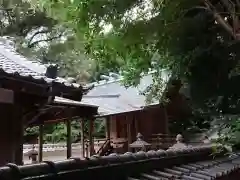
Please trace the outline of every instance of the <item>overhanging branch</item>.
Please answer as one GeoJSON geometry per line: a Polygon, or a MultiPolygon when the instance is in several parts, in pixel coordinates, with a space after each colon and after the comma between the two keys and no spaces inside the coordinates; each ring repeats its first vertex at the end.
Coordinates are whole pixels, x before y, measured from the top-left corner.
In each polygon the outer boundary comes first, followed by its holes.
{"type": "Polygon", "coordinates": [[[51,37],[47,39],[42,39],[37,41],[31,42],[33,43],[28,44],[28,48],[32,48],[38,44],[42,42],[49,42],[59,38],[64,34],[62,33],[59,34],[59,35],[51,37]]]}
{"type": "Polygon", "coordinates": [[[227,23],[217,10],[213,4],[212,6],[212,3],[208,0],[203,0],[204,4],[212,13],[217,23],[223,27],[235,40],[236,38],[233,27],[230,26],[229,23],[227,23]]]}
{"type": "Polygon", "coordinates": [[[49,33],[51,31],[47,30],[41,30],[43,31],[38,31],[32,35],[28,43],[28,47],[31,45],[34,38],[35,36],[36,38],[36,35],[49,33]]]}

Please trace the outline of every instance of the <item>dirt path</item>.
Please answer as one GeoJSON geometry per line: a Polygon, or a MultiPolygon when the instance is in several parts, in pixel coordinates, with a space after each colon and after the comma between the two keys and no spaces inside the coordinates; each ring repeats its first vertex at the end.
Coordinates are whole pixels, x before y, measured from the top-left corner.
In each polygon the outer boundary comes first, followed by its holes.
{"type": "MultiPolygon", "coordinates": [[[[63,151],[57,151],[43,152],[43,161],[58,161],[65,160],[66,158],[66,154],[67,154],[66,150],[61,150],[63,151]]],[[[82,158],[81,154],[82,154],[80,149],[78,150],[73,150],[72,153],[72,157],[82,158]]],[[[24,156],[23,158],[24,164],[30,164],[31,162],[27,156],[24,156]]]]}

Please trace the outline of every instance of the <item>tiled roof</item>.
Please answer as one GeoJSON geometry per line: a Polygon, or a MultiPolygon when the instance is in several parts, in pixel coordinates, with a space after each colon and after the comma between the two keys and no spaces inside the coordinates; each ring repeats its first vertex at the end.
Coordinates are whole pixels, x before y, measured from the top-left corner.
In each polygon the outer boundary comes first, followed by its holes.
{"type": "MultiPolygon", "coordinates": [[[[229,157],[219,158],[212,160],[198,161],[174,166],[160,169],[161,170],[153,169],[152,171],[143,173],[139,173],[138,175],[132,176],[127,179],[133,179],[137,180],[142,179],[153,179],[174,180],[178,180],[182,179],[189,180],[212,180],[220,178],[227,177],[233,172],[235,171],[239,171],[240,167],[240,159],[239,155],[233,158],[229,157]]],[[[237,177],[236,174],[235,177],[237,177]]]]}
{"type": "Polygon", "coordinates": [[[46,71],[47,67],[37,61],[31,61],[24,57],[18,53],[11,47],[5,44],[0,42],[0,70],[8,74],[14,75],[22,77],[28,77],[30,80],[34,81],[41,80],[47,83],[50,83],[54,82],[63,84],[67,86],[79,87],[81,85],[79,85],[75,83],[70,83],[66,80],[62,78],[58,77],[55,79],[49,78],[45,76],[46,71]]]}
{"type": "Polygon", "coordinates": [[[149,180],[219,180],[224,178],[230,180],[237,180],[240,176],[240,155],[236,154],[233,156],[226,156],[219,154],[214,158],[212,155],[212,146],[203,146],[201,147],[195,147],[178,150],[168,150],[166,151],[162,150],[145,152],[131,153],[127,153],[119,155],[115,154],[112,154],[108,156],[94,157],[94,156],[89,159],[81,160],[77,158],[74,158],[63,161],[55,162],[44,162],[40,164],[27,165],[18,167],[11,164],[4,167],[0,168],[0,179],[8,180],[13,179],[40,179],[38,180],[53,179],[57,180],[66,179],[83,179],[94,180],[98,179],[113,180],[125,180],[127,179],[136,180],[140,179],[149,180]]]}
{"type": "MultiPolygon", "coordinates": [[[[153,83],[153,73],[149,73],[149,74],[141,78],[140,83],[137,87],[130,87],[126,88],[121,82],[122,78],[112,80],[108,81],[103,81],[93,84],[94,88],[89,91],[87,95],[83,96],[82,102],[91,103],[99,106],[99,114],[103,116],[117,114],[127,112],[140,110],[147,106],[152,105],[158,104],[159,102],[158,100],[154,100],[153,103],[149,104],[146,103],[146,96],[141,94],[145,89],[153,83]]],[[[168,71],[163,69],[162,74],[162,79],[166,85],[170,77],[168,71]]]]}

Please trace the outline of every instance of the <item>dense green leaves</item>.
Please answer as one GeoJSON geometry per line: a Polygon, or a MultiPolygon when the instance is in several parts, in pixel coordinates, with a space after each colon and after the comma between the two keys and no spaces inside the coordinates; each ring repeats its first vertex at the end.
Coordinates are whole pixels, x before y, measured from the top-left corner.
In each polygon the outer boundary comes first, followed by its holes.
{"type": "Polygon", "coordinates": [[[93,61],[91,57],[85,54],[85,44],[76,38],[72,28],[70,28],[64,24],[60,24],[57,20],[46,15],[45,11],[41,11],[38,9],[33,9],[29,3],[33,1],[20,0],[22,1],[0,1],[1,12],[0,23],[1,27],[0,32],[4,38],[12,41],[18,52],[31,59],[37,59],[44,63],[57,63],[60,68],[60,76],[76,78],[77,82],[86,84],[86,82],[94,80],[101,72],[107,69],[104,67],[100,67],[93,61]],[[98,69],[98,73],[96,73],[96,69],[98,69]]]}
{"type": "MultiPolygon", "coordinates": [[[[205,103],[206,99],[223,95],[222,90],[218,87],[223,87],[225,82],[222,78],[226,79],[230,70],[234,68],[234,65],[225,66],[224,63],[228,62],[231,53],[228,49],[229,43],[231,38],[225,30],[216,23],[213,15],[202,2],[197,0],[189,1],[185,0],[177,1],[171,1],[167,0],[159,1],[156,0],[152,1],[94,1],[48,1],[44,0],[39,8],[47,11],[50,17],[54,18],[73,29],[77,38],[84,43],[86,51],[94,60],[98,62],[100,67],[105,67],[109,69],[121,71],[125,78],[125,83],[136,85],[138,84],[141,73],[146,73],[151,69],[158,70],[166,67],[174,76],[190,83],[194,94],[202,94],[202,97],[195,97],[205,101],[200,103],[205,103]],[[112,28],[106,33],[106,25],[110,24],[112,28]],[[217,62],[220,58],[224,60],[219,64],[217,62]],[[219,77],[215,74],[224,74],[219,77]],[[217,82],[211,87],[208,85],[217,82]],[[210,87],[210,89],[202,88],[200,87],[210,87]],[[204,67],[209,70],[203,71],[204,67]],[[157,58],[153,57],[157,54],[157,58]],[[212,92],[220,92],[215,94],[212,92]]],[[[156,80],[161,84],[160,78],[156,76],[156,80]]]]}
{"type": "Polygon", "coordinates": [[[149,1],[95,0],[74,0],[70,1],[66,0],[58,1],[43,0],[37,2],[41,5],[37,7],[46,10],[49,16],[57,20],[62,24],[73,30],[76,38],[83,43],[87,54],[91,56],[99,65],[99,67],[107,67],[108,69],[120,71],[124,75],[126,84],[137,85],[139,81],[141,73],[145,73],[150,70],[156,70],[155,80],[151,91],[153,98],[159,95],[162,85],[162,81],[158,73],[160,69],[167,68],[175,78],[180,79],[190,85],[191,91],[191,98],[193,107],[211,115],[214,114],[239,114],[239,89],[238,85],[239,73],[239,19],[239,13],[240,7],[237,1],[185,0],[153,0],[149,1]]]}

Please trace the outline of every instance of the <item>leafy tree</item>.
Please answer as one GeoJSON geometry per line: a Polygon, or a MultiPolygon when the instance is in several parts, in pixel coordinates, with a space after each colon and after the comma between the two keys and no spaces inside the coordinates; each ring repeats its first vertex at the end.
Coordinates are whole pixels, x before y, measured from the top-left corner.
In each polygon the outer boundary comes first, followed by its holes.
{"type": "MultiPolygon", "coordinates": [[[[89,56],[85,55],[83,50],[84,48],[83,44],[79,42],[76,38],[74,38],[72,30],[65,26],[57,23],[58,21],[50,17],[46,16],[46,13],[32,8],[29,2],[25,0],[4,0],[0,2],[1,11],[0,22],[0,35],[6,39],[12,41],[17,51],[27,57],[46,63],[57,63],[60,68],[60,76],[69,77],[74,77],[80,83],[85,83],[91,80],[95,79],[95,74],[96,65],[89,56]]],[[[2,42],[5,39],[1,38],[2,42]]]]}
{"type": "Polygon", "coordinates": [[[1,36],[11,36],[26,37],[34,30],[39,30],[34,33],[30,38],[28,45],[30,47],[31,47],[38,43],[30,41],[34,39],[34,35],[35,36],[39,34],[43,34],[51,32],[52,28],[57,22],[57,21],[49,17],[45,16],[45,13],[40,11],[36,11],[30,7],[30,5],[27,1],[21,0],[12,0],[10,1],[6,0],[2,0],[0,4],[1,8],[1,16],[0,20],[1,28],[1,36]]]}
{"type": "MultiPolygon", "coordinates": [[[[56,143],[59,142],[66,142],[67,136],[67,128],[65,124],[66,123],[59,123],[53,126],[52,125],[51,131],[48,131],[48,133],[45,129],[45,140],[48,142],[56,143]]],[[[80,129],[76,122],[72,122],[71,125],[71,134],[72,140],[76,139],[79,134],[80,131],[78,130],[80,129]]]]}
{"type": "Polygon", "coordinates": [[[79,41],[83,42],[87,53],[93,57],[102,67],[106,67],[115,70],[120,70],[125,77],[125,82],[129,85],[134,85],[138,84],[141,73],[145,73],[151,69],[157,70],[154,79],[154,83],[149,91],[157,96],[162,83],[159,78],[159,70],[163,68],[167,68],[175,78],[188,83],[191,89],[191,98],[194,109],[198,109],[211,115],[228,114],[239,114],[239,87],[237,82],[239,82],[239,32],[240,28],[239,15],[240,4],[238,0],[194,0],[190,1],[186,0],[143,0],[139,1],[133,0],[127,1],[123,0],[107,1],[92,0],[88,1],[74,0],[70,1],[66,0],[59,1],[43,0],[41,1],[32,1],[32,6],[38,10],[43,10],[47,12],[49,16],[59,21],[60,24],[67,26],[72,29],[79,41]]]}
{"type": "Polygon", "coordinates": [[[26,128],[25,133],[24,131],[24,136],[28,135],[32,136],[30,135],[37,136],[38,135],[39,129],[37,126],[35,127],[30,127],[26,128]]]}
{"type": "MultiPolygon", "coordinates": [[[[236,49],[239,43],[235,41],[237,35],[235,30],[235,35],[226,30],[225,25],[231,23],[233,14],[238,15],[234,11],[224,8],[227,4],[208,1],[201,1],[197,0],[189,1],[185,0],[177,1],[172,1],[168,0],[162,1],[79,1],[52,1],[41,1],[37,7],[45,9],[52,18],[54,18],[73,29],[80,41],[84,42],[86,50],[94,59],[105,67],[115,69],[120,69],[125,77],[126,83],[135,85],[139,82],[140,74],[148,71],[152,69],[158,70],[164,67],[169,69],[175,77],[188,82],[191,86],[192,97],[198,105],[207,105],[207,109],[212,106],[219,105],[218,110],[230,111],[228,107],[231,103],[229,99],[235,93],[227,91],[225,87],[233,83],[238,79],[235,76],[229,80],[229,75],[238,65],[237,57],[238,53],[236,49]],[[106,33],[106,25],[112,25],[111,30],[106,33]],[[225,12],[227,15],[223,15],[218,12],[225,12]],[[221,97],[225,97],[219,103],[221,97]]],[[[159,74],[157,70],[155,78],[159,82],[159,74]]],[[[151,88],[157,92],[159,88],[151,88]]],[[[233,24],[232,29],[237,29],[233,24]]],[[[237,10],[237,4],[233,7],[237,10]]]]}

